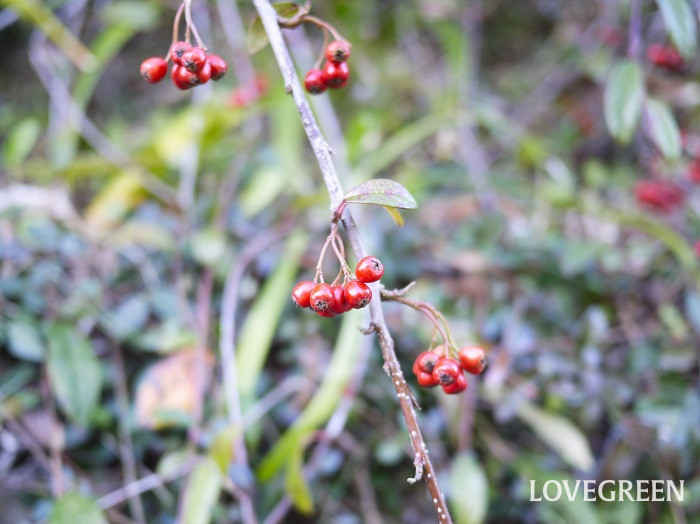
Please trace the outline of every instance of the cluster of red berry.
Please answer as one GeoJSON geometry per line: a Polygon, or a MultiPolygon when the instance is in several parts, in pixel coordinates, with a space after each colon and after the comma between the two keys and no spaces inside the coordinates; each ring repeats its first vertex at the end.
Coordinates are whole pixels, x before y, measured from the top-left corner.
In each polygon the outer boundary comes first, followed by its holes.
{"type": "Polygon", "coordinates": [[[684,194],[680,188],[671,180],[657,179],[652,180],[642,180],[637,182],[635,186],[635,195],[639,203],[647,206],[656,211],[666,213],[671,211],[684,202],[684,194]]]}
{"type": "Polygon", "coordinates": [[[340,40],[334,40],[327,45],[325,51],[326,64],[321,69],[320,64],[307,72],[304,82],[307,92],[314,95],[323,93],[328,88],[336,89],[345,86],[348,82],[350,70],[347,61],[350,55],[350,46],[346,41],[340,40]]]}
{"type": "Polygon", "coordinates": [[[476,375],[482,372],[486,364],[486,358],[484,350],[477,346],[467,346],[460,349],[457,353],[457,358],[451,358],[445,345],[439,345],[431,350],[420,353],[413,364],[413,371],[416,376],[419,385],[430,388],[438,385],[442,386],[444,392],[448,394],[457,394],[467,389],[467,381],[464,372],[476,375]]]}
{"type": "Polygon", "coordinates": [[[356,279],[350,279],[344,285],[321,283],[309,280],[300,282],[295,286],[292,292],[292,299],[298,307],[311,309],[322,317],[332,317],[353,309],[361,309],[368,305],[372,297],[372,290],[365,284],[378,281],[383,275],[384,270],[381,261],[372,256],[367,256],[360,261],[355,270],[356,279]]]}
{"type": "MultiPolygon", "coordinates": [[[[215,81],[224,77],[228,69],[227,63],[219,56],[214,54],[209,54],[202,48],[183,41],[172,43],[168,56],[173,63],[171,70],[171,78],[175,86],[182,90],[190,89],[195,86],[207,83],[210,79],[215,81]]],[[[159,57],[152,57],[143,61],[140,67],[140,72],[145,81],[151,83],[160,82],[166,75],[168,65],[166,59],[159,57]]]]}
{"type": "Polygon", "coordinates": [[[672,47],[659,44],[650,44],[647,49],[646,55],[648,60],[655,65],[674,72],[680,71],[684,68],[685,63],[681,55],[672,47]]]}

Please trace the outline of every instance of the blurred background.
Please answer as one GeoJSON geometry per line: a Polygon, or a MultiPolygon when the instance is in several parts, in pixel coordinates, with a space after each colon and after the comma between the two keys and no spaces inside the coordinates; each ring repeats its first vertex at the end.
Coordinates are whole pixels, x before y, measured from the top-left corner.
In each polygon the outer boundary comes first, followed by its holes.
{"type": "MultiPolygon", "coordinates": [[[[142,59],[167,54],[177,3],[157,0],[0,0],[0,522],[34,522],[383,522],[422,523],[436,520],[425,486],[405,482],[414,473],[407,431],[375,340],[355,328],[368,323],[366,310],[327,320],[293,306],[289,294],[296,281],[311,278],[328,229],[329,200],[293,102],[286,92],[269,46],[251,55],[248,48],[265,44],[250,2],[193,0],[193,17],[206,44],[230,64],[227,78],[181,93],[169,81],[147,85],[138,74],[142,59]]],[[[572,523],[700,522],[700,243],[700,143],[696,0],[565,1],[335,0],[314,4],[313,13],[333,24],[353,45],[348,86],[310,100],[334,154],[345,191],[375,176],[394,179],[410,189],[420,207],[403,213],[402,229],[376,206],[352,206],[369,251],[385,263],[384,285],[391,289],[418,280],[410,298],[428,301],[444,312],[459,344],[482,343],[491,364],[463,395],[418,387],[409,367],[431,341],[431,324],[400,304],[386,303],[385,312],[405,374],[422,406],[420,424],[456,523],[533,522],[572,523]],[[686,482],[683,502],[530,502],[530,480],[540,487],[548,479],[662,479],[686,482]]],[[[302,79],[324,43],[317,27],[284,31],[302,79]]]]}

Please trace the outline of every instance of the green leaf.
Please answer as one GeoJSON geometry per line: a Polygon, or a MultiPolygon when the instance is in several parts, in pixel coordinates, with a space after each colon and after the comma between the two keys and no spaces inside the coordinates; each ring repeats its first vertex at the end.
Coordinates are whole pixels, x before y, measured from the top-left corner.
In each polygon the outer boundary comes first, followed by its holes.
{"type": "Polygon", "coordinates": [[[675,46],[683,57],[691,60],[695,53],[697,41],[697,15],[687,0],[656,0],[662,14],[666,27],[668,33],[675,46]]]}
{"type": "MultiPolygon", "coordinates": [[[[247,33],[247,45],[249,53],[254,54],[264,48],[268,43],[268,38],[260,17],[256,16],[252,22],[247,33]]],[[[281,3],[272,4],[280,17],[287,18],[293,17],[299,10],[299,5],[292,2],[281,2],[281,3]]]]}
{"type": "Polygon", "coordinates": [[[615,139],[624,144],[628,143],[634,135],[640,117],[645,94],[644,81],[641,67],[635,61],[624,60],[617,63],[610,73],[606,84],[604,96],[604,108],[606,124],[610,133],[615,139]]]}
{"type": "Polygon", "coordinates": [[[413,209],[417,207],[416,201],[407,189],[397,182],[387,179],[373,179],[357,186],[349,191],[344,198],[344,201],[351,203],[372,204],[395,208],[408,209],[413,209]]]}
{"type": "Polygon", "coordinates": [[[7,138],[3,150],[4,163],[6,167],[13,167],[19,165],[31,152],[35,146],[41,134],[41,125],[37,118],[33,117],[26,117],[15,125],[7,138]]]}
{"type": "Polygon", "coordinates": [[[238,342],[236,359],[239,390],[244,405],[253,398],[260,373],[270,348],[274,334],[285,306],[290,303],[289,296],[302,254],[307,244],[306,235],[299,230],[291,234],[288,240],[278,266],[268,279],[259,293],[244,322],[238,342]]]}
{"type": "Polygon", "coordinates": [[[107,524],[107,521],[95,501],[87,496],[75,492],[63,495],[54,505],[48,519],[49,524],[107,524]]]}
{"type": "Polygon", "coordinates": [[[559,416],[551,414],[528,402],[523,401],[518,405],[517,412],[519,417],[530,426],[537,435],[557,452],[564,461],[576,468],[586,472],[590,471],[594,464],[594,459],[586,436],[569,420],[559,416]]]}
{"type": "Polygon", "coordinates": [[[220,494],[222,483],[222,479],[219,467],[211,458],[205,457],[195,465],[188,479],[183,495],[181,521],[190,524],[205,524],[211,521],[212,514],[220,494]]]}
{"type": "Polygon", "coordinates": [[[488,502],[488,482],[481,467],[471,454],[461,452],[452,462],[449,477],[448,501],[455,524],[478,524],[485,520],[488,502]]]}
{"type": "Polygon", "coordinates": [[[87,426],[92,412],[98,402],[102,383],[102,375],[99,362],[95,356],[90,342],[76,333],[73,328],[67,325],[55,324],[49,330],[48,374],[53,392],[57,399],[62,410],[79,424],[87,426]]]}
{"type": "Polygon", "coordinates": [[[303,472],[303,457],[304,445],[299,445],[294,450],[290,456],[287,465],[285,480],[285,489],[287,494],[298,511],[304,514],[310,514],[313,510],[313,500],[311,492],[303,472]]]}
{"type": "Polygon", "coordinates": [[[402,216],[398,210],[394,207],[386,206],[381,206],[385,209],[397,226],[402,227],[404,226],[404,220],[402,216]]]}
{"type": "Polygon", "coordinates": [[[42,362],[45,352],[45,345],[40,333],[37,325],[33,322],[26,320],[18,320],[10,323],[8,329],[8,348],[11,354],[19,359],[34,362],[42,362]]]}
{"type": "Polygon", "coordinates": [[[190,244],[190,248],[194,259],[203,266],[212,267],[217,263],[225,256],[227,248],[227,237],[223,231],[213,228],[206,228],[193,235],[190,244]]]}
{"type": "Polygon", "coordinates": [[[140,331],[147,322],[150,310],[148,299],[145,295],[140,294],[128,297],[125,301],[115,308],[105,313],[99,321],[109,333],[113,337],[118,340],[123,340],[140,331]]]}
{"type": "Polygon", "coordinates": [[[680,132],[675,117],[666,103],[657,99],[649,99],[646,103],[646,129],[651,139],[666,158],[670,160],[674,160],[680,157],[682,148],[680,132]]]}
{"type": "Polygon", "coordinates": [[[208,455],[218,466],[222,474],[226,474],[231,463],[234,457],[234,443],[241,433],[240,427],[236,426],[228,426],[217,433],[208,451],[208,455]]]}
{"type": "Polygon", "coordinates": [[[361,313],[357,309],[344,313],[344,317],[331,360],[325,370],[323,382],[301,414],[295,421],[293,425],[276,443],[272,450],[266,455],[258,469],[258,475],[262,482],[270,480],[289,459],[296,448],[302,446],[305,439],[309,432],[321,426],[331,416],[344,392],[346,387],[353,375],[353,371],[358,357],[358,346],[360,342],[361,332],[356,328],[361,318],[361,313]]]}

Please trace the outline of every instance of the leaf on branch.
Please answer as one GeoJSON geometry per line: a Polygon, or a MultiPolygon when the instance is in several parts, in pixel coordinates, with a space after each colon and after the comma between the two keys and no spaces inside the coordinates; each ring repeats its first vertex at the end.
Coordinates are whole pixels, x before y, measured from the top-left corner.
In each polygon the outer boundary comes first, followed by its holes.
{"type": "Polygon", "coordinates": [[[666,103],[657,99],[649,99],[646,104],[646,124],[645,129],[654,143],[662,153],[665,158],[669,160],[674,160],[680,157],[682,148],[680,132],[675,118],[671,110],[666,103]]]}
{"type": "Polygon", "coordinates": [[[668,33],[676,48],[685,59],[692,59],[695,53],[697,42],[697,27],[696,16],[687,0],[657,0],[668,33]]]}
{"type": "Polygon", "coordinates": [[[398,210],[394,207],[382,206],[387,212],[396,224],[397,226],[402,227],[404,226],[404,220],[402,216],[398,210]]]}
{"type": "MultiPolygon", "coordinates": [[[[349,191],[344,198],[345,202],[349,203],[372,204],[383,206],[387,208],[414,209],[418,206],[415,199],[407,189],[397,182],[387,179],[373,179],[357,186],[349,191]]],[[[392,218],[396,219],[392,213],[392,218]]]]}
{"type": "MultiPolygon", "coordinates": [[[[252,22],[247,33],[247,46],[250,54],[254,54],[263,49],[268,43],[268,38],[262,22],[259,16],[256,16],[252,22]]],[[[299,4],[292,2],[281,2],[273,5],[279,16],[285,18],[290,18],[297,14],[299,10],[299,4]]]]}
{"type": "Polygon", "coordinates": [[[604,106],[605,120],[610,134],[618,141],[623,144],[627,144],[633,137],[639,121],[645,96],[645,90],[642,70],[639,64],[630,60],[623,60],[614,66],[609,76],[605,87],[604,100],[604,106]]]}

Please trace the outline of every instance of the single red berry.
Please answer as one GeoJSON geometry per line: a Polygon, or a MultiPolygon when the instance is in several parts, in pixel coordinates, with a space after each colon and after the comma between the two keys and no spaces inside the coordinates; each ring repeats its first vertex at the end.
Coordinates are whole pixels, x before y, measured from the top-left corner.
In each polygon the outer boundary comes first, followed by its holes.
{"type": "Polygon", "coordinates": [[[311,69],[306,75],[304,81],[305,88],[307,92],[314,95],[323,93],[327,87],[324,81],[323,71],[319,69],[311,69]]]}
{"type": "Polygon", "coordinates": [[[182,61],[182,57],[185,52],[192,48],[192,46],[186,42],[180,41],[171,45],[170,52],[170,58],[174,64],[179,65],[183,65],[182,61]]]}
{"type": "Polygon", "coordinates": [[[161,57],[152,57],[143,61],[140,67],[140,73],[146,82],[151,83],[156,83],[161,81],[165,76],[167,72],[167,62],[161,57]]]}
{"type": "Polygon", "coordinates": [[[224,77],[228,70],[228,66],[224,59],[217,55],[213,54],[207,57],[207,61],[211,68],[211,80],[217,81],[224,77]]]}
{"type": "Polygon", "coordinates": [[[317,314],[322,317],[329,318],[333,317],[336,315],[333,311],[327,310],[329,311],[323,311],[317,310],[312,307],[311,309],[317,314]]]}
{"type": "Polygon", "coordinates": [[[437,363],[440,358],[435,353],[426,351],[419,354],[416,358],[413,365],[413,370],[414,374],[418,375],[420,373],[432,373],[436,363],[437,363]]]}
{"type": "Polygon", "coordinates": [[[180,65],[174,65],[171,69],[171,78],[176,87],[182,90],[187,90],[194,86],[193,77],[196,83],[196,74],[187,71],[187,69],[180,65]]]}
{"type": "Polygon", "coordinates": [[[680,188],[670,181],[664,180],[640,180],[635,186],[635,196],[640,203],[660,212],[668,212],[672,210],[682,203],[685,197],[680,188]]]}
{"type": "Polygon", "coordinates": [[[300,282],[293,288],[292,293],[292,299],[296,306],[303,308],[307,308],[310,307],[310,296],[311,292],[315,286],[313,282],[308,280],[300,282]]]}
{"type": "Polygon", "coordinates": [[[438,385],[438,381],[435,379],[431,373],[421,372],[416,374],[417,378],[417,381],[420,386],[429,388],[434,387],[438,385]]]}
{"type": "Polygon", "coordinates": [[[457,376],[462,374],[462,370],[460,365],[456,360],[446,357],[438,360],[433,369],[433,377],[443,386],[451,384],[457,379],[457,376]]]}
{"type": "Polygon", "coordinates": [[[688,168],[688,176],[692,182],[696,183],[700,183],[700,159],[694,159],[690,164],[688,168]]]}
{"type": "Polygon", "coordinates": [[[183,53],[181,59],[182,65],[186,67],[190,71],[195,73],[199,72],[207,61],[207,57],[205,51],[199,47],[192,47],[183,53]]]}
{"type": "Polygon", "coordinates": [[[197,77],[197,85],[206,84],[210,80],[211,76],[211,67],[209,63],[205,62],[201,69],[196,73],[197,77]]]}
{"type": "Polygon", "coordinates": [[[484,351],[481,347],[475,346],[467,346],[460,349],[458,353],[459,360],[462,368],[469,373],[476,375],[482,372],[486,364],[487,359],[484,351]]]}
{"type": "Polygon", "coordinates": [[[344,285],[344,292],[347,303],[351,308],[358,309],[364,308],[371,301],[372,295],[371,289],[365,284],[355,280],[353,280],[344,285]]]}
{"type": "Polygon", "coordinates": [[[333,293],[330,285],[326,283],[319,283],[312,289],[310,296],[310,307],[317,312],[332,312],[331,310],[334,300],[333,293]]]}
{"type": "Polygon", "coordinates": [[[327,60],[332,62],[339,63],[345,62],[349,58],[351,50],[350,46],[347,42],[340,40],[336,40],[329,43],[327,47],[325,52],[327,60]]]}
{"type": "Polygon", "coordinates": [[[448,356],[448,352],[446,346],[442,345],[438,345],[431,350],[430,351],[436,355],[439,357],[437,358],[443,358],[448,356]]]}
{"type": "Polygon", "coordinates": [[[358,264],[355,270],[355,274],[360,281],[365,283],[369,283],[377,281],[383,276],[384,270],[383,265],[380,260],[372,256],[365,256],[358,264]]]}
{"type": "Polygon", "coordinates": [[[349,76],[349,68],[346,62],[337,63],[333,62],[327,62],[323,70],[323,81],[326,86],[335,89],[340,88],[347,84],[349,76]]]}
{"type": "Polygon", "coordinates": [[[339,285],[335,285],[331,287],[333,295],[333,303],[331,307],[331,311],[336,314],[341,314],[351,309],[348,304],[345,298],[344,290],[343,286],[339,285]]]}
{"type": "Polygon", "coordinates": [[[684,61],[682,57],[673,47],[656,44],[651,44],[647,49],[647,59],[654,64],[660,67],[662,67],[671,71],[678,71],[683,69],[684,65],[684,61]]]}
{"type": "Polygon", "coordinates": [[[452,383],[447,385],[442,385],[443,391],[447,394],[457,394],[467,389],[468,384],[466,378],[463,373],[460,372],[452,383]]]}

